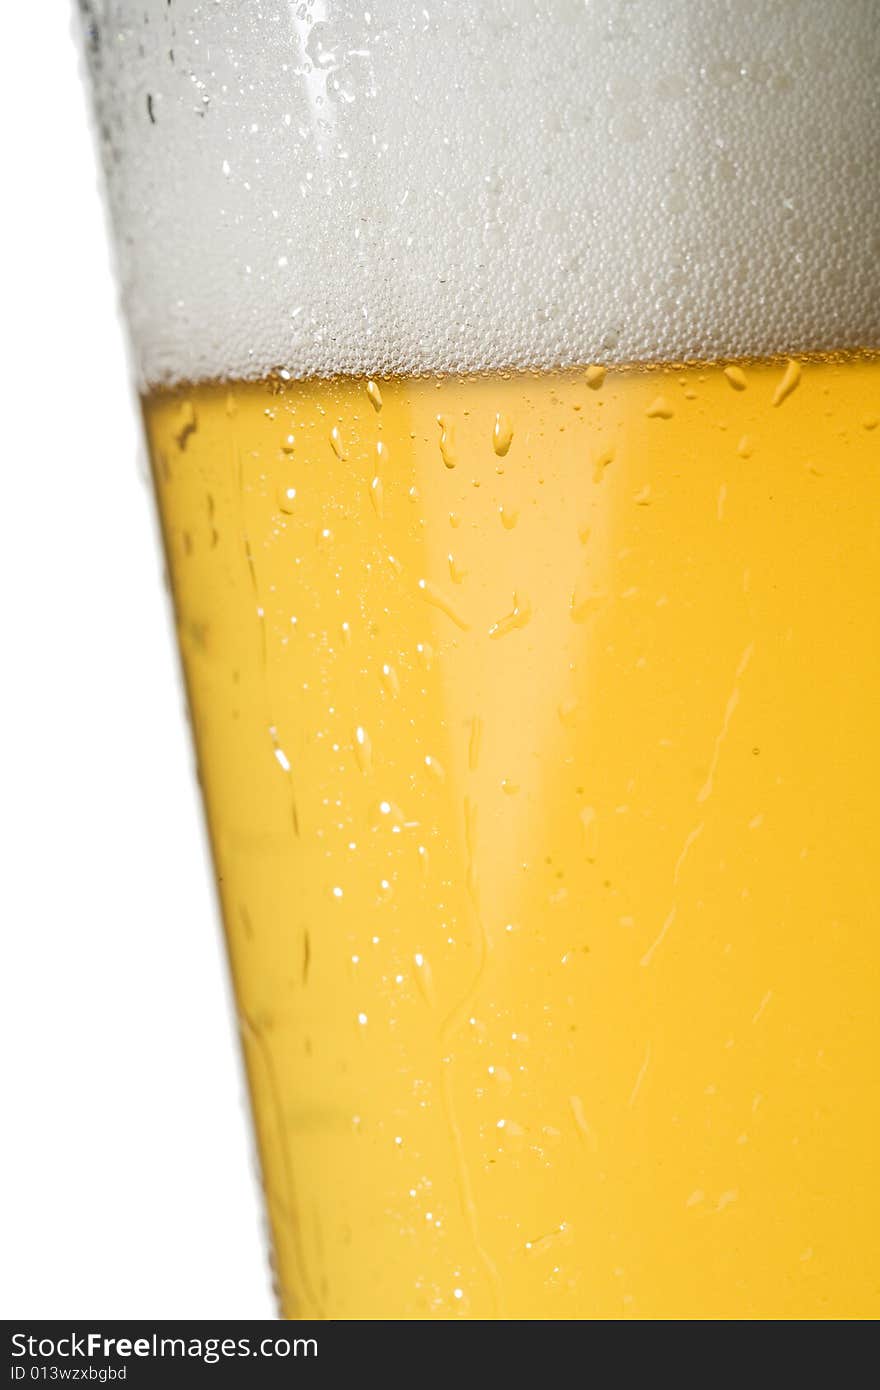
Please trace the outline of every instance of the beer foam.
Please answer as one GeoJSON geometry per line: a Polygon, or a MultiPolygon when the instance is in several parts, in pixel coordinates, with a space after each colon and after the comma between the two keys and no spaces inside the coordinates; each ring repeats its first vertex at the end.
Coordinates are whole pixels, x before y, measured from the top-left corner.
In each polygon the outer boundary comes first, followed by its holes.
{"type": "Polygon", "coordinates": [[[880,4],[873,0],[572,0],[425,0],[424,7],[401,0],[80,0],[125,307],[143,383],[258,377],[282,368],[293,376],[451,371],[722,358],[880,347],[880,4]]]}

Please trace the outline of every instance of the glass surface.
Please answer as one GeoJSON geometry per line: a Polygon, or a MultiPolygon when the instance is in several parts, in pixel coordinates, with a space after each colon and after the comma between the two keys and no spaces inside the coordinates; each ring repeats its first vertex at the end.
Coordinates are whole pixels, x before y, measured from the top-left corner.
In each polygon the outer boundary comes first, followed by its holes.
{"type": "Polygon", "coordinates": [[[283,1315],[339,1319],[874,1318],[880,1309],[876,1277],[880,947],[876,936],[880,545],[880,201],[877,197],[879,36],[876,3],[567,3],[307,5],[106,0],[81,6],[124,298],[136,361],[252,1097],[283,1315]]]}

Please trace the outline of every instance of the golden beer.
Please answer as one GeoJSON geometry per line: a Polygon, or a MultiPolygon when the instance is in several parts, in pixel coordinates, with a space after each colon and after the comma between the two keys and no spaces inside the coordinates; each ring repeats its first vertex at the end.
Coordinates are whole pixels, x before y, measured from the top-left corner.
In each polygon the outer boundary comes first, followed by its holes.
{"type": "Polygon", "coordinates": [[[328,1318],[709,1319],[875,1318],[880,1310],[876,1262],[880,1209],[876,1179],[880,949],[876,931],[880,545],[880,360],[868,355],[625,370],[211,383],[150,392],[144,405],[256,1121],[282,1307],[287,1316],[328,1318]]]}
{"type": "Polygon", "coordinates": [[[590,0],[435,0],[430,6],[275,0],[81,0],[119,271],[156,484],[262,1164],[283,1315],[332,1319],[873,1319],[878,1313],[880,1058],[877,834],[880,552],[880,36],[876,0],[590,0]]]}

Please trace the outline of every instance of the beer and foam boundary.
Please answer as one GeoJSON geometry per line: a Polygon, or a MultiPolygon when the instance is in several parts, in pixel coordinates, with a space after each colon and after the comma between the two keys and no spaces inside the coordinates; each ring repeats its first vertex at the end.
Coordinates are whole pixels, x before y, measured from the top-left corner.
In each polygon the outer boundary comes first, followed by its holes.
{"type": "Polygon", "coordinates": [[[667,362],[880,348],[880,110],[880,4],[872,0],[829,6],[821,0],[635,0],[496,0],[468,8],[447,0],[429,6],[261,3],[143,0],[135,16],[123,0],[86,6],[83,40],[92,75],[123,297],[142,386],[221,378],[258,379],[281,369],[292,377],[553,368],[588,363],[667,362]]]}

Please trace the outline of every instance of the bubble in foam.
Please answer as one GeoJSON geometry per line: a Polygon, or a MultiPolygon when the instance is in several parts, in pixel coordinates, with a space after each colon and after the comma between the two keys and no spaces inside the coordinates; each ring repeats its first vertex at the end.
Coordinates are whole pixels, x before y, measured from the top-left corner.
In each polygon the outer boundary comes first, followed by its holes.
{"type": "Polygon", "coordinates": [[[81,0],[125,304],[142,378],[147,383],[222,377],[252,379],[282,368],[292,376],[432,371],[742,356],[880,346],[880,116],[880,30],[876,0],[693,0],[483,0],[478,6],[440,0],[426,8],[392,0],[368,8],[351,0],[227,0],[221,5],[199,0],[81,0]]]}

